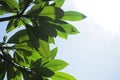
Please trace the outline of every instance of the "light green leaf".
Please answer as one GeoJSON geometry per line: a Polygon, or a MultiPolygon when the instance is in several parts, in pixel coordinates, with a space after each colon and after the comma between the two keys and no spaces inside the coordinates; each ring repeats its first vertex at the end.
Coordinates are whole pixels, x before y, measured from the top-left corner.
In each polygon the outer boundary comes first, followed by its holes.
{"type": "Polygon", "coordinates": [[[51,61],[44,65],[46,67],[54,71],[57,71],[65,68],[65,67],[69,64],[62,60],[51,60],[51,61]]]}
{"type": "Polygon", "coordinates": [[[61,7],[63,4],[65,0],[54,0],[56,8],[57,7],[61,7]]]}
{"type": "Polygon", "coordinates": [[[59,8],[51,6],[48,6],[44,7],[44,8],[39,15],[40,16],[46,16],[53,19],[54,20],[62,18],[64,14],[63,10],[62,10],[59,8]]]}
{"type": "Polygon", "coordinates": [[[53,59],[55,58],[57,54],[58,48],[57,47],[51,50],[50,58],[53,59]]]}
{"type": "Polygon", "coordinates": [[[52,78],[51,76],[52,80],[78,80],[76,79],[71,75],[63,72],[56,72],[54,76],[53,74],[52,78]]]}
{"type": "Polygon", "coordinates": [[[46,41],[42,40],[39,40],[40,46],[38,49],[40,54],[43,58],[48,59],[50,58],[50,49],[49,45],[46,41]]]}
{"type": "Polygon", "coordinates": [[[58,30],[57,31],[58,36],[64,39],[67,39],[68,38],[68,34],[64,32],[62,32],[58,30]]]}
{"type": "Polygon", "coordinates": [[[86,16],[79,12],[71,11],[66,11],[64,14],[63,18],[61,19],[63,20],[74,21],[78,21],[83,19],[87,17],[86,16]]]}

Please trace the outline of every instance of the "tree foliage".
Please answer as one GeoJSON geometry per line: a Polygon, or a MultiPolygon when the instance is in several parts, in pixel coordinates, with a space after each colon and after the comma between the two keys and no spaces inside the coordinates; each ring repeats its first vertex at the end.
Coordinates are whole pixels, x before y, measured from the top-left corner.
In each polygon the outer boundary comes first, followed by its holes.
{"type": "Polygon", "coordinates": [[[6,23],[8,22],[6,29],[6,33],[8,34],[11,32],[15,32],[16,27],[17,28],[22,28],[19,30],[17,30],[17,32],[7,38],[6,36],[3,37],[3,41],[0,42],[0,80],[3,80],[6,74],[8,80],[59,80],[76,80],[73,76],[64,72],[60,71],[65,68],[68,64],[68,63],[62,60],[56,59],[55,57],[57,54],[58,49],[57,47],[52,49],[50,49],[50,44],[55,44],[55,43],[54,39],[58,36],[62,38],[67,39],[68,35],[72,35],[80,32],[71,24],[66,21],[76,21],[84,19],[86,16],[81,13],[74,11],[64,11],[61,7],[63,4],[65,0],[0,0],[0,16],[2,16],[8,14],[8,15],[9,16],[0,18],[0,22],[4,21],[8,21],[6,23]]]}

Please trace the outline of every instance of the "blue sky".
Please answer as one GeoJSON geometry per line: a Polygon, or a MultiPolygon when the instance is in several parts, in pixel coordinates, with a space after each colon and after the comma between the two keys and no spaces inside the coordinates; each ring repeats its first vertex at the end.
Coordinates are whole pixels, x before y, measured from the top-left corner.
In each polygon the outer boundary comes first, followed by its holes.
{"type": "Polygon", "coordinates": [[[68,40],[57,39],[56,42],[59,47],[59,53],[57,57],[66,60],[70,65],[63,71],[65,71],[74,75],[77,79],[78,80],[120,80],[120,36],[119,28],[120,20],[120,16],[117,14],[120,13],[119,9],[118,0],[73,0],[66,0],[66,1],[63,7],[66,10],[76,10],[82,12],[87,15],[87,18],[84,20],[72,23],[73,24],[74,24],[81,33],[76,35],[70,36],[69,36],[68,40]],[[72,4],[75,3],[75,5],[72,4]]]}
{"type": "MultiPolygon", "coordinates": [[[[120,80],[120,36],[119,28],[120,24],[120,16],[117,14],[120,14],[118,0],[66,0],[64,5],[63,8],[63,9],[68,10],[73,10],[78,11],[84,13],[87,17],[87,18],[81,21],[75,22],[70,22],[74,25],[75,25],[80,32],[80,34],[69,36],[68,40],[64,40],[60,38],[57,38],[56,40],[56,44],[59,48],[59,52],[57,56],[57,58],[65,60],[69,63],[69,66],[63,71],[65,71],[73,75],[78,79],[76,80],[120,80]],[[75,5],[72,4],[74,3],[75,5]]],[[[0,25],[0,41],[1,39],[2,34],[3,35],[2,31],[5,29],[3,25],[7,24],[5,23],[3,23],[1,27],[0,25]]]]}

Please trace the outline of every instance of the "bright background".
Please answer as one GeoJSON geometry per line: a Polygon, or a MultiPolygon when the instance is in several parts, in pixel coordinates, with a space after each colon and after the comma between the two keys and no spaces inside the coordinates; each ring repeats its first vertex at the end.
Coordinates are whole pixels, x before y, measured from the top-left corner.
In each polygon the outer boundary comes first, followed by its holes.
{"type": "Polygon", "coordinates": [[[119,6],[120,8],[119,0],[66,0],[65,5],[64,3],[63,9],[68,10],[73,10],[78,11],[83,13],[88,17],[82,21],[71,23],[74,24],[81,33],[76,35],[70,36],[69,36],[68,40],[57,39],[56,42],[59,47],[59,52],[57,58],[61,58],[65,60],[70,64],[64,71],[65,71],[72,74],[73,75],[78,79],[76,80],[120,80],[120,33],[119,29],[120,25],[120,11],[119,6]]]}
{"type": "MultiPolygon", "coordinates": [[[[63,9],[68,10],[72,10],[81,12],[87,16],[87,18],[81,21],[75,22],[70,22],[77,27],[77,28],[81,33],[76,35],[70,36],[69,36],[68,40],[64,40],[59,38],[56,39],[56,43],[59,48],[59,52],[57,56],[57,58],[62,59],[66,61],[70,64],[64,71],[65,71],[73,75],[78,79],[76,80],[120,80],[120,33],[119,29],[120,25],[120,11],[119,6],[120,8],[119,0],[65,0],[65,2],[63,8],[63,9]]],[[[0,40],[4,33],[5,32],[3,32],[5,28],[4,25],[7,23],[2,23],[4,24],[0,25],[0,40]]]]}

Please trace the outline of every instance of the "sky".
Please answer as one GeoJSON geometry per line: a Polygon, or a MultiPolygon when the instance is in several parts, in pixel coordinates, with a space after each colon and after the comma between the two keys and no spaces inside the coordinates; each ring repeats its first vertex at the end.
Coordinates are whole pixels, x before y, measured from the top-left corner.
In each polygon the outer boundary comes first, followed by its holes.
{"type": "MultiPolygon", "coordinates": [[[[119,9],[120,5],[119,4],[119,0],[65,0],[64,6],[62,8],[67,11],[70,10],[72,10],[80,12],[86,15],[88,17],[87,18],[81,21],[75,22],[69,22],[72,24],[76,26],[76,27],[80,32],[80,34],[74,35],[69,36],[68,40],[66,40],[59,38],[56,39],[56,45],[58,46],[59,50],[57,57],[58,59],[62,59],[68,62],[69,64],[69,66],[62,71],[68,72],[77,78],[77,80],[120,80],[120,35],[119,26],[120,28],[120,13],[119,9]]],[[[4,26],[0,26],[0,30],[1,30],[5,29],[4,26]]],[[[0,41],[1,39],[1,35],[2,37],[3,33],[1,34],[0,35],[0,41]]],[[[7,23],[2,23],[2,25],[5,25],[7,23]]]]}
{"type": "Polygon", "coordinates": [[[59,48],[59,52],[57,56],[57,58],[63,59],[69,63],[69,66],[63,71],[65,71],[73,75],[78,79],[76,80],[120,80],[120,33],[119,29],[120,25],[120,13],[119,8],[120,6],[118,0],[66,0],[63,7],[66,11],[71,10],[78,11],[84,13],[87,17],[87,18],[81,21],[75,22],[71,22],[72,24],[76,26],[76,27],[80,32],[80,34],[69,36],[68,40],[64,40],[59,38],[56,39],[56,43],[59,48]],[[74,6],[73,4],[74,2],[74,6]]]}

